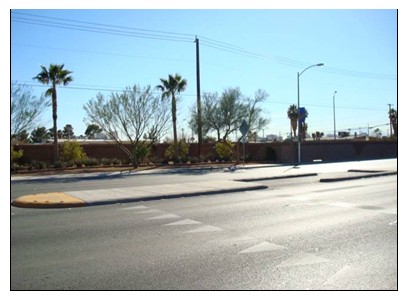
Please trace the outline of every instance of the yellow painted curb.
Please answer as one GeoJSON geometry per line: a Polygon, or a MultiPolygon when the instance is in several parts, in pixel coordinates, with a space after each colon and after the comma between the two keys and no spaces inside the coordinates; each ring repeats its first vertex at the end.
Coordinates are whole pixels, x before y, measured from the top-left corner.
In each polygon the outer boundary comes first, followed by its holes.
{"type": "Polygon", "coordinates": [[[30,195],[19,197],[12,202],[12,205],[19,207],[32,208],[56,208],[77,207],[81,207],[87,204],[82,200],[60,192],[52,192],[54,193],[49,193],[30,195]]]}

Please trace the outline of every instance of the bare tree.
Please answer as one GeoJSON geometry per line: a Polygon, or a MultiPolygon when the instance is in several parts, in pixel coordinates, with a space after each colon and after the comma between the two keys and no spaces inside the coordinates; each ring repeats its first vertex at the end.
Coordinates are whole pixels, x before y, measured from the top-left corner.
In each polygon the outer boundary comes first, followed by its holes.
{"type": "MultiPolygon", "coordinates": [[[[223,119],[220,112],[219,107],[219,98],[217,93],[203,93],[202,112],[202,135],[205,136],[211,131],[216,131],[218,141],[221,140],[221,133],[223,126],[223,119]]],[[[191,110],[191,118],[189,124],[193,132],[197,134],[198,130],[197,108],[195,103],[191,110]]]]}
{"type": "MultiPolygon", "coordinates": [[[[257,90],[254,98],[246,97],[243,96],[238,88],[229,88],[224,91],[220,97],[216,94],[203,94],[202,113],[202,126],[207,133],[212,130],[216,132],[218,141],[226,141],[231,133],[238,131],[242,121],[245,119],[251,132],[258,131],[265,127],[269,123],[269,119],[262,117],[262,110],[260,105],[268,96],[266,92],[262,90],[257,90]]],[[[192,110],[192,117],[190,122],[192,129],[197,127],[197,118],[196,110],[195,106],[192,110]]]]}
{"type": "MultiPolygon", "coordinates": [[[[262,117],[262,111],[260,104],[266,100],[268,95],[265,91],[260,89],[256,91],[254,98],[243,96],[238,88],[230,88],[223,91],[220,97],[216,94],[204,94],[202,106],[202,125],[203,131],[207,133],[211,131],[215,131],[217,135],[217,141],[224,143],[224,147],[233,147],[235,146],[227,142],[231,134],[239,130],[243,120],[246,121],[251,135],[261,130],[270,122],[269,118],[262,117]]],[[[195,105],[192,109],[192,115],[189,124],[195,133],[197,129],[197,110],[195,105]]],[[[237,149],[230,148],[238,158],[239,148],[239,143],[242,139],[242,135],[237,142],[237,149]]]]}
{"type": "Polygon", "coordinates": [[[50,106],[50,102],[47,98],[42,95],[38,98],[32,94],[32,89],[28,86],[19,84],[15,82],[11,84],[11,138],[15,138],[19,136],[23,131],[28,132],[35,128],[38,124],[40,116],[45,109],[50,106]]]}
{"type": "Polygon", "coordinates": [[[263,90],[260,89],[256,91],[254,98],[246,98],[245,103],[246,115],[247,123],[251,132],[257,132],[259,131],[269,124],[270,120],[271,119],[262,117],[262,109],[258,106],[268,98],[268,94],[263,90]]]}
{"type": "Polygon", "coordinates": [[[112,93],[107,100],[102,94],[98,94],[95,99],[90,100],[84,107],[87,114],[87,123],[97,125],[116,142],[119,148],[124,151],[131,161],[134,168],[138,167],[141,162],[147,155],[153,143],[159,140],[170,128],[171,106],[170,100],[162,99],[158,96],[153,96],[150,85],[142,89],[135,84],[132,88],[127,88],[121,93],[112,93]],[[126,148],[129,141],[131,149],[126,148]]]}

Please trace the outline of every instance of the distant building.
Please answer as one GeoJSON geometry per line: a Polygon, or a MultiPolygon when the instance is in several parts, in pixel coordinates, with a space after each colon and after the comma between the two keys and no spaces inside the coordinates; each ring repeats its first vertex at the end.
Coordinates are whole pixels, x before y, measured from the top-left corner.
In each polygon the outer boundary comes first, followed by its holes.
{"type": "Polygon", "coordinates": [[[351,132],[343,131],[339,131],[338,133],[338,137],[342,138],[347,137],[349,137],[350,133],[351,132]]]}
{"type": "MultiPolygon", "coordinates": [[[[112,138],[108,135],[104,133],[95,133],[93,137],[93,138],[90,139],[94,140],[112,140],[112,138]]],[[[118,138],[118,136],[117,132],[115,132],[111,134],[116,138],[118,138]]]]}

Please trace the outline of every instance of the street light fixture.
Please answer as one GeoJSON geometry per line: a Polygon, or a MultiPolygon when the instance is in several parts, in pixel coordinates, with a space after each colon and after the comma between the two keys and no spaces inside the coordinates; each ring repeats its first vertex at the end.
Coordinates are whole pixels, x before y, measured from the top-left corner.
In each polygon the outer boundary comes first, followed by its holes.
{"type": "Polygon", "coordinates": [[[301,162],[301,147],[300,149],[301,144],[301,140],[300,123],[300,118],[301,120],[300,113],[300,96],[299,79],[302,74],[307,70],[313,67],[320,67],[324,65],[324,63],[319,63],[310,66],[306,68],[301,72],[299,73],[298,71],[297,76],[297,81],[298,99],[298,107],[297,105],[298,113],[298,164],[302,163],[301,162]]]}
{"type": "Polygon", "coordinates": [[[333,95],[333,108],[334,124],[334,140],[336,140],[336,125],[335,110],[335,96],[337,92],[336,90],[333,95]]]}

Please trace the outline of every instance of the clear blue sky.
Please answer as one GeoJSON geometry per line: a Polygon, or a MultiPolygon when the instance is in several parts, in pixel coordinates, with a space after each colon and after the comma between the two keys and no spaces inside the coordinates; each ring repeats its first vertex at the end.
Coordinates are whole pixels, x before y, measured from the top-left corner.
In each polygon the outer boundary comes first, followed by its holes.
{"type": "MultiPolygon", "coordinates": [[[[297,73],[316,63],[325,63],[324,67],[311,68],[300,76],[300,102],[308,111],[309,132],[322,131],[325,135],[333,133],[333,95],[336,90],[336,131],[349,130],[367,132],[366,126],[379,126],[384,136],[389,133],[388,104],[397,109],[397,33],[397,11],[392,9],[371,10],[365,9],[282,10],[278,9],[208,10],[113,9],[101,10],[11,10],[11,80],[34,86],[35,93],[40,96],[46,89],[31,79],[40,72],[40,65],[61,64],[73,72],[74,81],[66,88],[58,88],[58,126],[61,130],[66,124],[71,124],[76,135],[84,134],[86,127],[83,105],[100,92],[107,95],[114,91],[136,84],[156,86],[161,78],[166,78],[170,74],[178,73],[189,82],[179,104],[179,132],[183,127],[186,135],[191,135],[187,122],[190,108],[196,100],[195,35],[200,39],[201,92],[220,92],[229,87],[239,87],[244,95],[252,97],[257,89],[264,89],[270,96],[263,106],[264,115],[272,119],[264,134],[281,134],[284,138],[290,130],[290,124],[286,114],[289,106],[297,103],[297,73]]],[[[42,126],[52,128],[52,114],[50,109],[42,114],[42,126]]]]}

